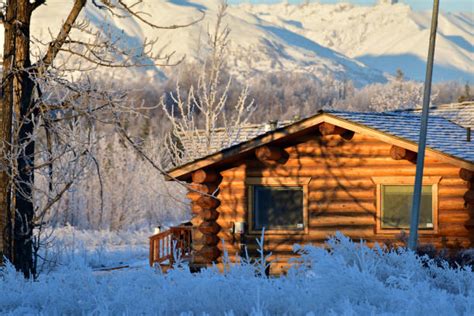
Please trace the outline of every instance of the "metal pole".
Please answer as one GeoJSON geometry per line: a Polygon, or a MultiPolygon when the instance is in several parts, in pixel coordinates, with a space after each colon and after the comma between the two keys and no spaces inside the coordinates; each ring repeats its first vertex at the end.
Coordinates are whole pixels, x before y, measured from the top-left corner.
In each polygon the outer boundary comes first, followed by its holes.
{"type": "Polygon", "coordinates": [[[439,7],[439,0],[434,0],[431,25],[428,59],[426,67],[426,74],[424,87],[423,106],[422,111],[418,150],[416,165],[416,173],[411,216],[409,241],[408,245],[411,250],[416,250],[417,246],[419,218],[420,211],[422,184],[425,152],[429,110],[431,91],[432,76],[436,35],[439,7]]]}

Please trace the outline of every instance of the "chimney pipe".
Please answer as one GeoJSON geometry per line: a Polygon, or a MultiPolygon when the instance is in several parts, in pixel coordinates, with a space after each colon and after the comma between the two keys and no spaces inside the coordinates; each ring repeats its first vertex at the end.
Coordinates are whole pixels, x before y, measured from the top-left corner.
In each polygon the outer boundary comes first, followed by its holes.
{"type": "Polygon", "coordinates": [[[278,126],[278,120],[270,120],[270,122],[269,120],[265,126],[265,130],[267,131],[271,131],[275,130],[278,126]]]}

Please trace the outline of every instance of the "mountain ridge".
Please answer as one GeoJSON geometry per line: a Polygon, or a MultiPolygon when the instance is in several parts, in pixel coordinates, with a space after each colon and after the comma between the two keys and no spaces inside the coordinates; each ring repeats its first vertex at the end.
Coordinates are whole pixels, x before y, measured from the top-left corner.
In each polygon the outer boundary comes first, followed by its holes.
{"type": "MultiPolygon", "coordinates": [[[[306,73],[316,78],[330,77],[339,80],[352,80],[357,87],[377,82],[384,82],[400,68],[409,79],[423,80],[429,33],[430,12],[414,12],[405,4],[380,4],[372,6],[358,6],[344,3],[334,4],[323,4],[313,3],[301,5],[281,4],[242,4],[229,6],[225,21],[231,29],[228,61],[234,75],[246,78],[259,73],[278,72],[293,72],[306,73]]],[[[185,55],[188,62],[201,61],[208,50],[204,42],[207,31],[214,26],[219,1],[215,0],[147,0],[136,7],[147,14],[149,19],[161,25],[185,24],[200,18],[203,10],[206,14],[202,21],[188,27],[175,30],[156,30],[130,18],[118,18],[98,9],[89,3],[82,15],[96,28],[105,28],[107,24],[113,34],[123,36],[125,47],[138,47],[143,40],[159,37],[160,41],[154,52],[163,51],[175,52],[174,60],[178,60],[185,55]]],[[[457,80],[472,81],[474,70],[473,56],[474,28],[473,13],[441,13],[435,58],[434,81],[457,80]]],[[[40,7],[33,17],[33,36],[43,40],[56,33],[69,8],[60,0],[49,0],[47,6],[40,7]]],[[[118,78],[147,78],[152,81],[160,80],[173,70],[150,66],[119,74],[118,78]]],[[[45,49],[37,42],[36,53],[45,49]]],[[[3,43],[3,31],[0,39],[3,43]]]]}

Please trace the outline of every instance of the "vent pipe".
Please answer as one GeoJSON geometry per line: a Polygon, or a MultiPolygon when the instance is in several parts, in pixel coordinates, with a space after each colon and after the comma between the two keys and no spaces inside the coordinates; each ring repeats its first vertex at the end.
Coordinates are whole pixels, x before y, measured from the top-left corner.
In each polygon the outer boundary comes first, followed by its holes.
{"type": "Polygon", "coordinates": [[[467,142],[471,142],[471,127],[467,127],[467,131],[466,138],[467,142]]]}
{"type": "Polygon", "coordinates": [[[271,131],[275,130],[278,126],[278,120],[270,120],[270,122],[269,120],[265,126],[265,130],[267,131],[271,131]]]}

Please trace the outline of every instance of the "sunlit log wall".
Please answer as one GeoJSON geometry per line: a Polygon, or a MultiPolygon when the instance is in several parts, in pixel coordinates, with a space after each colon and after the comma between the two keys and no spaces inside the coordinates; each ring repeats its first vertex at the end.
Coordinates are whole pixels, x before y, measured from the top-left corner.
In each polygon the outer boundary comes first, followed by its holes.
{"type": "MultiPolygon", "coordinates": [[[[220,229],[216,236],[223,241],[231,259],[235,259],[235,254],[241,253],[242,244],[246,244],[251,254],[256,246],[255,239],[259,235],[245,234],[239,237],[232,233],[233,222],[248,222],[248,192],[244,180],[249,177],[311,177],[308,194],[309,230],[308,234],[287,235],[267,234],[265,242],[266,250],[273,253],[273,257],[284,261],[291,256],[294,243],[311,243],[320,245],[331,235],[339,231],[356,240],[363,239],[373,246],[374,242],[385,243],[396,243],[400,241],[395,233],[376,233],[376,186],[371,178],[377,176],[415,176],[414,153],[401,150],[374,138],[321,124],[319,129],[313,136],[305,136],[305,142],[279,145],[288,156],[279,163],[274,162],[281,159],[281,152],[275,147],[267,148],[256,152],[230,169],[220,171],[221,178],[219,195],[220,205],[216,210],[219,215],[216,221],[220,229]]],[[[438,218],[439,228],[437,233],[420,234],[420,242],[433,244],[438,247],[458,248],[459,247],[474,247],[473,212],[473,172],[463,171],[449,163],[438,160],[427,153],[425,164],[425,176],[441,176],[438,193],[438,218]]],[[[195,219],[195,224],[202,225],[203,218],[195,219]]],[[[193,202],[193,209],[199,207],[193,202]]],[[[222,242],[217,245],[222,250],[222,242]]]]}
{"type": "Polygon", "coordinates": [[[218,234],[221,228],[216,221],[219,215],[217,208],[221,203],[217,197],[219,193],[219,184],[222,178],[215,170],[204,170],[200,169],[192,174],[192,181],[187,196],[191,201],[191,209],[193,214],[192,223],[194,228],[192,237],[193,243],[194,255],[192,260],[194,265],[204,265],[213,263],[221,255],[218,246],[219,241],[218,234]]]}

